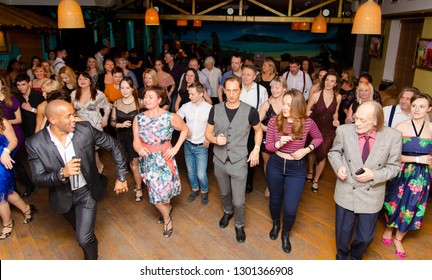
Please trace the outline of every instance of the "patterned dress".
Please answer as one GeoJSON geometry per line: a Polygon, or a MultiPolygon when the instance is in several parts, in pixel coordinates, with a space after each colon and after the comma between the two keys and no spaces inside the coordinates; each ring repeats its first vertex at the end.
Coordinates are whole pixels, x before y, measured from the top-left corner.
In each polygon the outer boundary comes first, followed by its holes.
{"type": "MultiPolygon", "coordinates": [[[[385,214],[388,226],[396,228],[401,232],[405,232],[409,230],[415,230],[420,228],[425,212],[430,189],[430,171],[428,165],[413,162],[405,163],[401,163],[401,170],[395,178],[387,182],[385,202],[384,201],[385,214]]],[[[403,141],[402,154],[408,156],[419,156],[431,153],[432,147],[432,140],[413,136],[414,137],[403,137],[403,141]]]]}
{"type": "Polygon", "coordinates": [[[93,127],[103,132],[102,123],[102,118],[101,109],[105,114],[109,114],[111,110],[106,97],[104,93],[98,90],[96,95],[95,100],[90,100],[87,104],[83,104],[76,100],[75,99],[76,91],[73,91],[71,95],[72,102],[76,111],[77,116],[91,123],[93,127]]]}
{"type": "MultiPolygon", "coordinates": [[[[8,201],[8,195],[9,195],[13,193],[14,181],[14,176],[13,169],[7,169],[4,165],[0,163],[0,202],[7,201],[8,201]]],[[[3,151],[4,148],[8,146],[8,141],[6,137],[2,134],[0,134],[0,151],[3,151]]]]}
{"type": "Polygon", "coordinates": [[[170,142],[174,129],[171,123],[171,113],[167,111],[163,113],[157,118],[151,118],[143,113],[137,114],[138,132],[141,140],[148,150],[152,149],[147,157],[140,157],[140,173],[143,180],[147,187],[151,204],[165,203],[169,203],[171,198],[180,194],[181,188],[179,173],[175,159],[169,160],[165,160],[163,156],[163,150],[161,147],[171,148],[170,142]]]}

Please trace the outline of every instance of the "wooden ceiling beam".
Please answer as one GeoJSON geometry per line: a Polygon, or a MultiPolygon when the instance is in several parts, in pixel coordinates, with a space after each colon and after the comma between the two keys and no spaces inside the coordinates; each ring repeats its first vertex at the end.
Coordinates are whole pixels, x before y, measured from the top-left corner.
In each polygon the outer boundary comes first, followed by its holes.
{"type": "Polygon", "coordinates": [[[308,9],[304,10],[303,11],[298,13],[292,16],[300,16],[306,14],[310,12],[321,8],[322,7],[337,1],[338,0],[329,0],[327,1],[322,3],[314,6],[308,9]]]}
{"type": "Polygon", "coordinates": [[[255,0],[248,0],[248,2],[252,3],[272,13],[282,17],[287,15],[281,13],[278,11],[270,7],[259,2],[255,0]]]}
{"type": "Polygon", "coordinates": [[[192,12],[188,12],[167,1],[165,0],[157,0],[160,2],[178,11],[183,14],[190,15],[191,13],[192,12]]]}
{"type": "Polygon", "coordinates": [[[235,0],[229,0],[222,2],[207,9],[196,14],[199,15],[203,15],[208,13],[219,8],[228,4],[234,1],[235,0]]]}
{"type": "MultiPolygon", "coordinates": [[[[220,15],[190,15],[192,14],[184,15],[171,15],[163,14],[159,16],[161,20],[176,20],[180,19],[187,20],[217,21],[224,22],[268,22],[279,23],[302,22],[312,22],[314,18],[313,17],[283,16],[252,16],[220,15]]],[[[349,18],[327,17],[327,23],[334,24],[353,24],[353,18],[349,18]]],[[[114,17],[117,19],[134,19],[141,20],[144,18],[144,14],[118,14],[114,17]]]]}

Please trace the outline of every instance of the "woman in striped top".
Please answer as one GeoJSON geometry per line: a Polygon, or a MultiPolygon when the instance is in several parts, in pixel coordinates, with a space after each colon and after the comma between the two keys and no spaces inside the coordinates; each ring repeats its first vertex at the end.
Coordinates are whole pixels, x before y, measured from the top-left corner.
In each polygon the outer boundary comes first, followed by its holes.
{"type": "Polygon", "coordinates": [[[271,240],[277,239],[280,228],[280,212],[283,203],[282,248],[285,253],[291,252],[291,245],[289,239],[289,234],[294,224],[298,206],[305,183],[305,156],[321,144],[323,140],[320,132],[314,121],[306,116],[306,102],[301,92],[295,89],[292,89],[284,94],[281,113],[276,116],[271,118],[267,126],[266,141],[266,149],[270,152],[275,152],[270,158],[267,164],[266,176],[270,194],[270,212],[273,222],[273,226],[269,234],[271,240]],[[310,145],[305,148],[305,142],[309,134],[312,139],[310,145]]]}

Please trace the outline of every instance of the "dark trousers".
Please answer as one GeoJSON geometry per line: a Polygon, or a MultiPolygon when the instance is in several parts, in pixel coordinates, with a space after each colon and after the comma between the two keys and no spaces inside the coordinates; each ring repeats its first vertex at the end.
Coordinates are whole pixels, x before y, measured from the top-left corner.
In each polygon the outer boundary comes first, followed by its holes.
{"type": "Polygon", "coordinates": [[[287,232],[291,231],[295,221],[297,210],[305,184],[305,160],[287,160],[274,153],[270,158],[267,164],[266,174],[266,178],[270,193],[269,207],[272,220],[278,222],[280,221],[280,213],[283,205],[283,223],[282,230],[287,232]]]}
{"type": "Polygon", "coordinates": [[[79,245],[82,249],[84,253],[84,260],[96,260],[98,257],[98,243],[94,231],[97,208],[97,202],[92,198],[91,193],[87,186],[85,186],[73,192],[73,205],[69,212],[65,213],[64,216],[73,227],[76,232],[76,237],[79,245]]]}
{"type": "MultiPolygon", "coordinates": [[[[27,153],[25,147],[22,147],[18,152],[15,157],[15,163],[14,167],[17,174],[17,178],[19,178],[25,186],[26,188],[26,192],[30,191],[34,189],[34,186],[25,168],[25,166],[28,156],[27,158],[27,153]]],[[[13,190],[17,190],[16,187],[16,182],[13,190]]]]}
{"type": "MultiPolygon", "coordinates": [[[[248,149],[248,157],[253,150],[255,145],[254,136],[255,138],[255,133],[253,129],[254,128],[251,128],[248,139],[247,147],[248,149]]],[[[250,165],[248,162],[248,169],[247,178],[246,187],[250,186],[252,189],[253,185],[254,169],[256,167],[250,167],[250,165]]]]}
{"type": "Polygon", "coordinates": [[[352,259],[357,260],[361,260],[364,253],[372,241],[376,230],[376,222],[378,218],[379,212],[370,214],[357,214],[336,204],[336,243],[337,251],[336,260],[348,260],[352,259]],[[351,244],[353,234],[354,232],[354,239],[351,244]]]}

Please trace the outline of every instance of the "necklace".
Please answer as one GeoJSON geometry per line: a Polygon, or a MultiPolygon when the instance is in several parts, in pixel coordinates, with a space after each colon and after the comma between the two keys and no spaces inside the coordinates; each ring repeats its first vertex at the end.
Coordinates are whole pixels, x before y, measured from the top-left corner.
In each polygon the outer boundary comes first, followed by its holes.
{"type": "Polygon", "coordinates": [[[416,136],[419,137],[420,137],[421,134],[425,124],[425,121],[423,121],[423,123],[419,132],[418,134],[417,131],[417,130],[414,123],[412,119],[411,118],[411,122],[416,136]]]}
{"type": "Polygon", "coordinates": [[[124,99],[122,97],[122,103],[125,105],[130,105],[135,102],[134,98],[130,103],[125,103],[124,99]]]}

